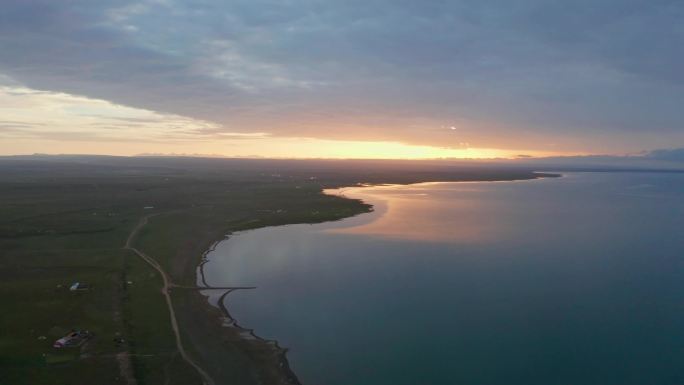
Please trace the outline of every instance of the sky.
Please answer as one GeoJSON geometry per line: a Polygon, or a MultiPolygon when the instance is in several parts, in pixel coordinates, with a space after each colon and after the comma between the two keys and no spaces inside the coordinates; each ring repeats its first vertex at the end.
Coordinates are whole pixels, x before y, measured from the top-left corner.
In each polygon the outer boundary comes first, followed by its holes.
{"type": "Polygon", "coordinates": [[[642,154],[651,150],[684,148],[684,3],[680,0],[463,0],[443,1],[421,0],[195,0],[99,1],[82,0],[3,0],[0,15],[0,155],[37,153],[150,154],[197,154],[231,156],[377,158],[501,157],[599,154],[642,154]]]}

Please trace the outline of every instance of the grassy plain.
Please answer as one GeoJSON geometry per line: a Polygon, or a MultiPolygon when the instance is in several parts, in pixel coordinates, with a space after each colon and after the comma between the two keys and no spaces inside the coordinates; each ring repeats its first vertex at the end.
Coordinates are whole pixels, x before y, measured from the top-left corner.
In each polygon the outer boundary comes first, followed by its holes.
{"type": "MultiPolygon", "coordinates": [[[[162,277],[124,246],[127,237],[143,215],[156,214],[134,240],[134,246],[156,259],[176,284],[195,285],[197,264],[209,246],[231,232],[275,225],[332,221],[365,212],[371,208],[360,201],[321,194],[322,189],[364,183],[408,183],[425,181],[530,179],[536,176],[530,170],[453,166],[429,163],[235,160],[214,159],[79,157],[0,157],[0,306],[0,385],[41,384],[125,384],[134,379],[138,384],[201,384],[201,378],[177,354],[166,306],[160,291],[162,277]],[[53,349],[51,343],[72,329],[88,329],[95,337],[79,348],[53,349]],[[67,286],[76,281],[92,284],[91,291],[71,293],[67,286]],[[132,369],[128,376],[121,371],[121,353],[126,353],[132,369]],[[116,338],[121,336],[127,343],[117,345],[116,338]]],[[[259,341],[247,341],[228,328],[221,327],[220,315],[197,291],[174,289],[172,293],[185,347],[219,384],[293,383],[283,372],[279,354],[259,341]]]]}

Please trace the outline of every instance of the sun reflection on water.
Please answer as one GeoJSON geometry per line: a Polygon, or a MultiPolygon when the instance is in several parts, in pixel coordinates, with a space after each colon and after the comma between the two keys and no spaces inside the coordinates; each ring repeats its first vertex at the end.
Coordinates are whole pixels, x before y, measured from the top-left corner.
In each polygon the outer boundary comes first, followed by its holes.
{"type": "Polygon", "coordinates": [[[372,220],[345,226],[326,229],[326,232],[351,234],[419,241],[469,243],[484,242],[496,236],[498,232],[493,215],[482,217],[482,213],[488,211],[479,195],[483,191],[481,183],[426,183],[411,185],[390,185],[327,190],[326,193],[342,195],[349,198],[360,199],[382,209],[370,214],[374,216],[372,220]],[[456,189],[459,194],[453,194],[456,189]]]}

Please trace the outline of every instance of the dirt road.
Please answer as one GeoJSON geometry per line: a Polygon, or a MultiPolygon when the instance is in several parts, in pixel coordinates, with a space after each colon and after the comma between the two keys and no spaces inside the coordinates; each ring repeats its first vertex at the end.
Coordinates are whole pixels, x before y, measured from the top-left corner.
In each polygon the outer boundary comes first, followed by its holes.
{"type": "Polygon", "coordinates": [[[208,373],[203,369],[187,354],[183,345],[173,304],[169,291],[171,287],[175,286],[167,274],[155,259],[147,255],[133,246],[133,241],[141,229],[148,223],[148,219],[159,214],[148,215],[143,217],[129,235],[126,241],[124,248],[132,251],[136,254],[152,267],[159,272],[163,280],[163,284],[161,292],[165,297],[170,316],[171,326],[175,335],[176,345],[181,358],[194,368],[195,368],[202,378],[205,385],[215,385],[215,383],[208,373]]]}

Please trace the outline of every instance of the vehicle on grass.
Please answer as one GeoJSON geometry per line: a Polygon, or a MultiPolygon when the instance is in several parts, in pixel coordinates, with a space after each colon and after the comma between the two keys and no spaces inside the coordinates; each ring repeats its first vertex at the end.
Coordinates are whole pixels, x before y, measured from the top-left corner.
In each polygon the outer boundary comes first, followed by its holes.
{"type": "Polygon", "coordinates": [[[86,330],[85,331],[79,330],[72,330],[70,333],[54,342],[53,347],[60,349],[60,348],[75,347],[82,345],[86,341],[92,337],[92,333],[86,330]]]}

